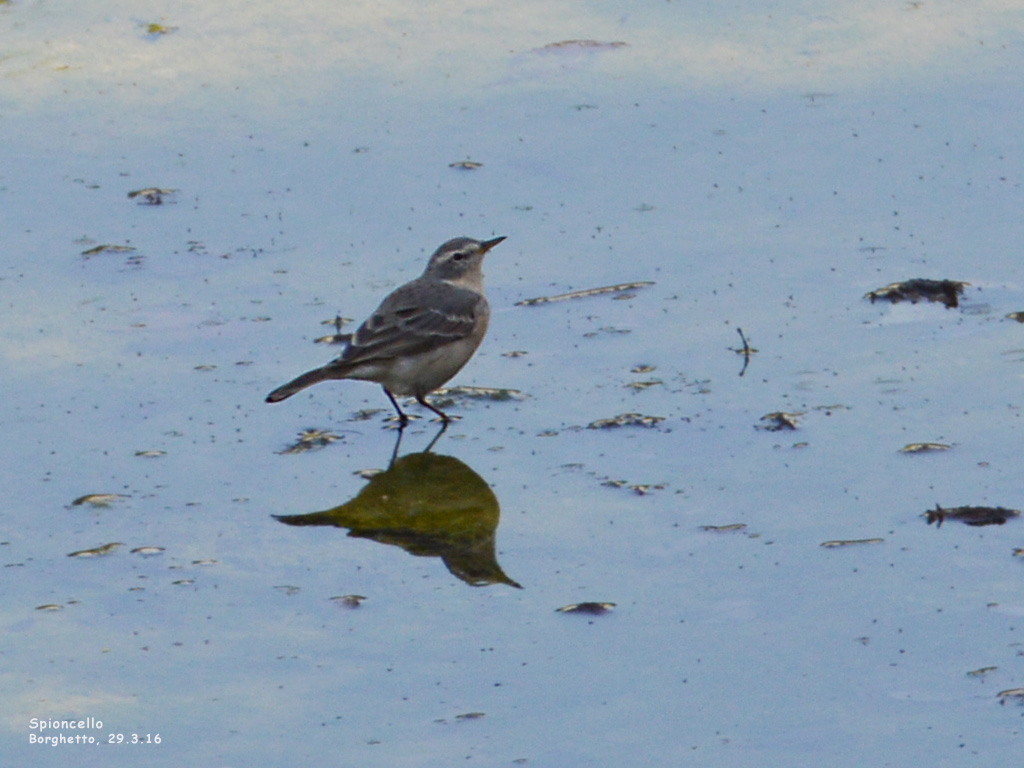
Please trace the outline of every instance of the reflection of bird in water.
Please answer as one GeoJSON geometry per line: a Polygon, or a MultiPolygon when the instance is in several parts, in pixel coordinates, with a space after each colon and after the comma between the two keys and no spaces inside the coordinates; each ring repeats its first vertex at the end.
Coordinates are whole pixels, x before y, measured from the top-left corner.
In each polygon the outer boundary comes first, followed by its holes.
{"type": "Polygon", "coordinates": [[[453,457],[421,452],[394,459],[388,469],[374,476],[355,498],[333,509],[302,515],[274,516],[288,525],[331,525],[349,529],[349,536],[363,538],[401,547],[412,555],[440,557],[453,575],[474,587],[500,583],[520,588],[519,584],[505,575],[497,561],[495,550],[495,537],[500,515],[499,501],[484,479],[462,461],[453,457]]]}

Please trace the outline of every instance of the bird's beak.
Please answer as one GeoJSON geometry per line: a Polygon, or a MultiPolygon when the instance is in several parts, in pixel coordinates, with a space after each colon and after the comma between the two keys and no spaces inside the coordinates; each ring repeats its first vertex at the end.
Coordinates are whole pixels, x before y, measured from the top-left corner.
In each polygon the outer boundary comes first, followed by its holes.
{"type": "Polygon", "coordinates": [[[480,252],[483,254],[488,253],[487,252],[507,238],[503,236],[482,242],[480,246],[480,252]]]}

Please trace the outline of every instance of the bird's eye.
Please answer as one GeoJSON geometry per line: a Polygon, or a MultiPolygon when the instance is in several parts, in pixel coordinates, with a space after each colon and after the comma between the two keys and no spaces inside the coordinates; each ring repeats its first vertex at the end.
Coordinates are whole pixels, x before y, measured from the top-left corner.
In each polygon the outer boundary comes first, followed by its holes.
{"type": "Polygon", "coordinates": [[[468,253],[459,251],[461,252],[456,252],[452,254],[452,260],[457,261],[461,261],[467,258],[468,253]]]}

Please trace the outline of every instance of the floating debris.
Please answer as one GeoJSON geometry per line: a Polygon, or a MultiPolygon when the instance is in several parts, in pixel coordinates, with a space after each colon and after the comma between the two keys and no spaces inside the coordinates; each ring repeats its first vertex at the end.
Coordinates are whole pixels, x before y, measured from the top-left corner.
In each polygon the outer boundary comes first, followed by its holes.
{"type": "Polygon", "coordinates": [[[202,558],[204,559],[193,560],[191,564],[194,566],[210,566],[219,564],[219,560],[212,558],[202,558]]]}
{"type": "Polygon", "coordinates": [[[1011,554],[1015,557],[1020,557],[1024,558],[1024,548],[1014,548],[1011,554]]]}
{"type": "Polygon", "coordinates": [[[321,449],[340,439],[339,435],[329,431],[312,428],[300,432],[296,441],[285,449],[277,452],[280,455],[298,454],[321,449]]]}
{"type": "Polygon", "coordinates": [[[605,42],[589,39],[571,39],[547,44],[539,48],[533,50],[536,52],[548,52],[568,50],[612,50],[624,47],[629,44],[623,41],[615,41],[605,42]]]}
{"type": "Polygon", "coordinates": [[[1012,320],[1022,323],[1024,323],[1024,312],[1014,312],[1007,315],[1006,314],[1006,318],[1012,320]]]}
{"type": "Polygon", "coordinates": [[[448,167],[463,170],[474,170],[483,167],[482,163],[470,160],[451,162],[448,167]]]}
{"type": "Polygon", "coordinates": [[[996,695],[1001,704],[1005,705],[1007,701],[1012,699],[1016,700],[1020,703],[1024,704],[1024,688],[1015,688],[1001,691],[996,695]]]}
{"type": "Polygon", "coordinates": [[[71,502],[71,506],[81,506],[87,504],[96,507],[109,507],[113,502],[130,497],[124,494],[108,493],[95,493],[85,495],[78,498],[71,502]]]}
{"type": "MultiPolygon", "coordinates": [[[[404,421],[396,414],[391,414],[384,419],[385,424],[384,429],[399,430],[403,428],[404,421]]],[[[406,413],[407,421],[415,421],[423,418],[421,415],[417,414],[406,413]]],[[[449,414],[448,419],[453,422],[463,419],[460,415],[449,414]]],[[[434,420],[439,422],[441,418],[437,417],[434,420]]]]}
{"type": "Polygon", "coordinates": [[[582,603],[566,605],[555,610],[556,612],[567,613],[578,613],[594,615],[600,615],[611,611],[616,605],[616,603],[610,602],[582,602],[582,603]]]}
{"type": "Polygon", "coordinates": [[[301,587],[296,586],[292,585],[279,585],[273,587],[275,590],[280,591],[289,596],[297,594],[301,591],[301,587]]]}
{"type": "Polygon", "coordinates": [[[624,413],[617,416],[609,418],[601,419],[591,422],[587,427],[589,429],[603,429],[627,426],[641,426],[649,428],[654,427],[659,423],[666,419],[663,417],[645,415],[638,413],[624,413]]]}
{"type": "Polygon", "coordinates": [[[360,607],[361,603],[367,599],[365,596],[353,594],[349,594],[345,595],[331,597],[330,600],[342,607],[353,609],[360,607]]]}
{"type": "Polygon", "coordinates": [[[749,365],[752,355],[756,354],[759,350],[750,346],[748,341],[741,329],[737,327],[737,331],[742,341],[742,347],[736,349],[730,348],[733,351],[744,356],[744,363],[738,375],[742,377],[745,373],[749,365]]]}
{"type": "Polygon", "coordinates": [[[885,538],[867,538],[863,539],[839,540],[832,540],[823,542],[819,545],[824,548],[834,548],[859,545],[884,543],[885,538]]]}
{"type": "Polygon", "coordinates": [[[998,670],[998,666],[987,666],[968,671],[966,675],[970,677],[983,678],[992,672],[998,670]]]}
{"type": "Polygon", "coordinates": [[[650,380],[629,382],[623,387],[635,390],[640,391],[656,386],[665,384],[661,379],[652,379],[650,380]]]}
{"type": "Polygon", "coordinates": [[[529,353],[523,350],[513,350],[503,353],[502,352],[502,356],[508,358],[517,358],[525,356],[529,353]]]}
{"type": "Polygon", "coordinates": [[[709,532],[736,532],[745,530],[747,528],[747,524],[741,523],[733,523],[735,524],[717,525],[704,525],[700,526],[701,530],[709,532]]]}
{"type": "Polygon", "coordinates": [[[145,557],[150,557],[162,554],[165,550],[165,547],[155,546],[143,546],[134,548],[129,552],[132,554],[136,554],[145,557]]]}
{"type": "Polygon", "coordinates": [[[179,29],[175,26],[169,26],[154,22],[152,23],[143,23],[142,25],[146,35],[157,37],[173,33],[179,29]]]}
{"type": "Polygon", "coordinates": [[[944,509],[936,503],[936,509],[928,511],[922,514],[928,524],[936,523],[937,529],[947,519],[960,521],[969,526],[976,527],[991,525],[1003,525],[1010,519],[1020,517],[1020,511],[1001,507],[965,506],[944,509]]]}
{"type": "MultiPolygon", "coordinates": [[[[207,372],[212,371],[217,369],[217,365],[213,364],[199,364],[201,365],[194,366],[193,370],[200,372],[207,372]]],[[[212,325],[220,323],[208,323],[212,325]]]]}
{"type": "Polygon", "coordinates": [[[513,389],[470,386],[457,386],[453,387],[443,388],[434,391],[434,396],[449,397],[457,397],[475,399],[483,399],[496,402],[500,402],[512,400],[525,400],[526,396],[521,391],[513,389]]]}
{"type": "Polygon", "coordinates": [[[577,291],[550,296],[532,298],[517,302],[514,306],[531,306],[573,299],[583,298],[611,293],[615,293],[654,285],[654,281],[638,281],[625,283],[577,291]]]}
{"type": "Polygon", "coordinates": [[[170,582],[174,586],[189,586],[194,584],[195,580],[191,578],[185,578],[177,580],[170,582]]]}
{"type": "Polygon", "coordinates": [[[849,406],[837,403],[833,404],[813,406],[813,410],[826,413],[824,415],[831,415],[833,411],[850,410],[849,406]]]}
{"type": "Polygon", "coordinates": [[[479,719],[485,717],[485,712],[468,712],[462,714],[456,715],[455,719],[461,721],[479,719]]]}
{"type": "Polygon", "coordinates": [[[313,343],[324,344],[347,344],[352,338],[353,334],[347,333],[331,334],[315,338],[313,343]]]}
{"type": "Polygon", "coordinates": [[[34,607],[36,611],[44,611],[53,612],[63,610],[63,606],[56,604],[45,604],[34,607]]]}
{"type": "Polygon", "coordinates": [[[641,365],[637,365],[630,369],[630,372],[634,374],[645,374],[650,373],[656,370],[656,366],[652,365],[643,364],[641,365]]]}
{"type": "MultiPolygon", "coordinates": [[[[355,412],[349,420],[354,422],[367,421],[373,418],[385,409],[379,408],[370,408],[368,409],[362,409],[355,412]]],[[[409,414],[410,418],[415,418],[415,415],[409,414]]]]}
{"type": "Polygon", "coordinates": [[[590,332],[583,334],[584,338],[594,338],[600,333],[617,334],[622,335],[631,333],[632,329],[617,328],[613,326],[603,326],[595,332],[590,332]]]}
{"type": "Polygon", "coordinates": [[[137,457],[148,458],[158,458],[166,455],[166,451],[157,449],[153,449],[149,450],[142,450],[136,451],[134,455],[137,457]]]}
{"type": "Polygon", "coordinates": [[[774,432],[786,430],[796,430],[799,418],[806,414],[803,412],[772,412],[761,417],[760,421],[765,423],[755,427],[760,430],[774,432]]]}
{"type": "Polygon", "coordinates": [[[952,446],[948,444],[929,442],[921,443],[910,443],[899,449],[899,453],[919,453],[938,452],[950,450],[952,446]]]}
{"type": "Polygon", "coordinates": [[[619,480],[608,478],[601,482],[601,486],[616,488],[625,488],[632,491],[638,495],[647,495],[654,491],[664,490],[666,484],[630,484],[625,480],[619,480]]]}
{"type": "Polygon", "coordinates": [[[628,489],[631,490],[638,495],[647,495],[654,491],[663,490],[666,486],[663,484],[633,484],[628,486],[628,489]]]}
{"type": "Polygon", "coordinates": [[[96,548],[81,550],[70,553],[66,556],[80,558],[104,556],[114,551],[119,547],[123,546],[123,542],[111,542],[96,548]]]}
{"type": "Polygon", "coordinates": [[[128,199],[134,199],[138,198],[138,204],[143,205],[161,205],[165,202],[164,198],[172,196],[179,190],[173,189],[156,188],[155,187],[131,191],[128,194],[128,199]]]}
{"type": "Polygon", "coordinates": [[[81,252],[81,256],[89,257],[105,253],[134,253],[137,249],[130,246],[111,244],[102,244],[81,252]]]}
{"type": "Polygon", "coordinates": [[[354,475],[361,478],[361,479],[368,480],[380,474],[386,470],[374,469],[370,468],[370,469],[357,470],[353,472],[354,475]]]}
{"type": "Polygon", "coordinates": [[[321,325],[332,325],[335,329],[335,333],[314,339],[314,343],[331,344],[337,344],[348,343],[354,334],[348,333],[341,333],[342,327],[347,323],[352,322],[352,318],[341,317],[338,313],[335,318],[322,321],[321,325]]]}
{"type": "Polygon", "coordinates": [[[867,293],[864,298],[870,299],[872,303],[878,300],[885,300],[895,303],[902,301],[908,301],[915,304],[920,301],[925,300],[944,304],[948,308],[955,308],[959,306],[959,298],[970,283],[945,279],[939,280],[918,278],[894,283],[879,289],[867,293]]]}

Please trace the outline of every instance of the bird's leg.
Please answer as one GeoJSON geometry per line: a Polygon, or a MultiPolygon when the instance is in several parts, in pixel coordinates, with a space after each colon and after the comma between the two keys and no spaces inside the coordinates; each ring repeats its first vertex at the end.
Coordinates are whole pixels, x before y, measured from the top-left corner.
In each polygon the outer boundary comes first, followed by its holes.
{"type": "Polygon", "coordinates": [[[443,412],[429,403],[422,394],[415,397],[419,404],[429,409],[439,416],[444,424],[447,425],[451,419],[443,412]]]}
{"type": "Polygon", "coordinates": [[[382,387],[398,414],[400,429],[404,429],[408,422],[408,417],[401,409],[398,403],[393,395],[386,387],[382,387]]]}

